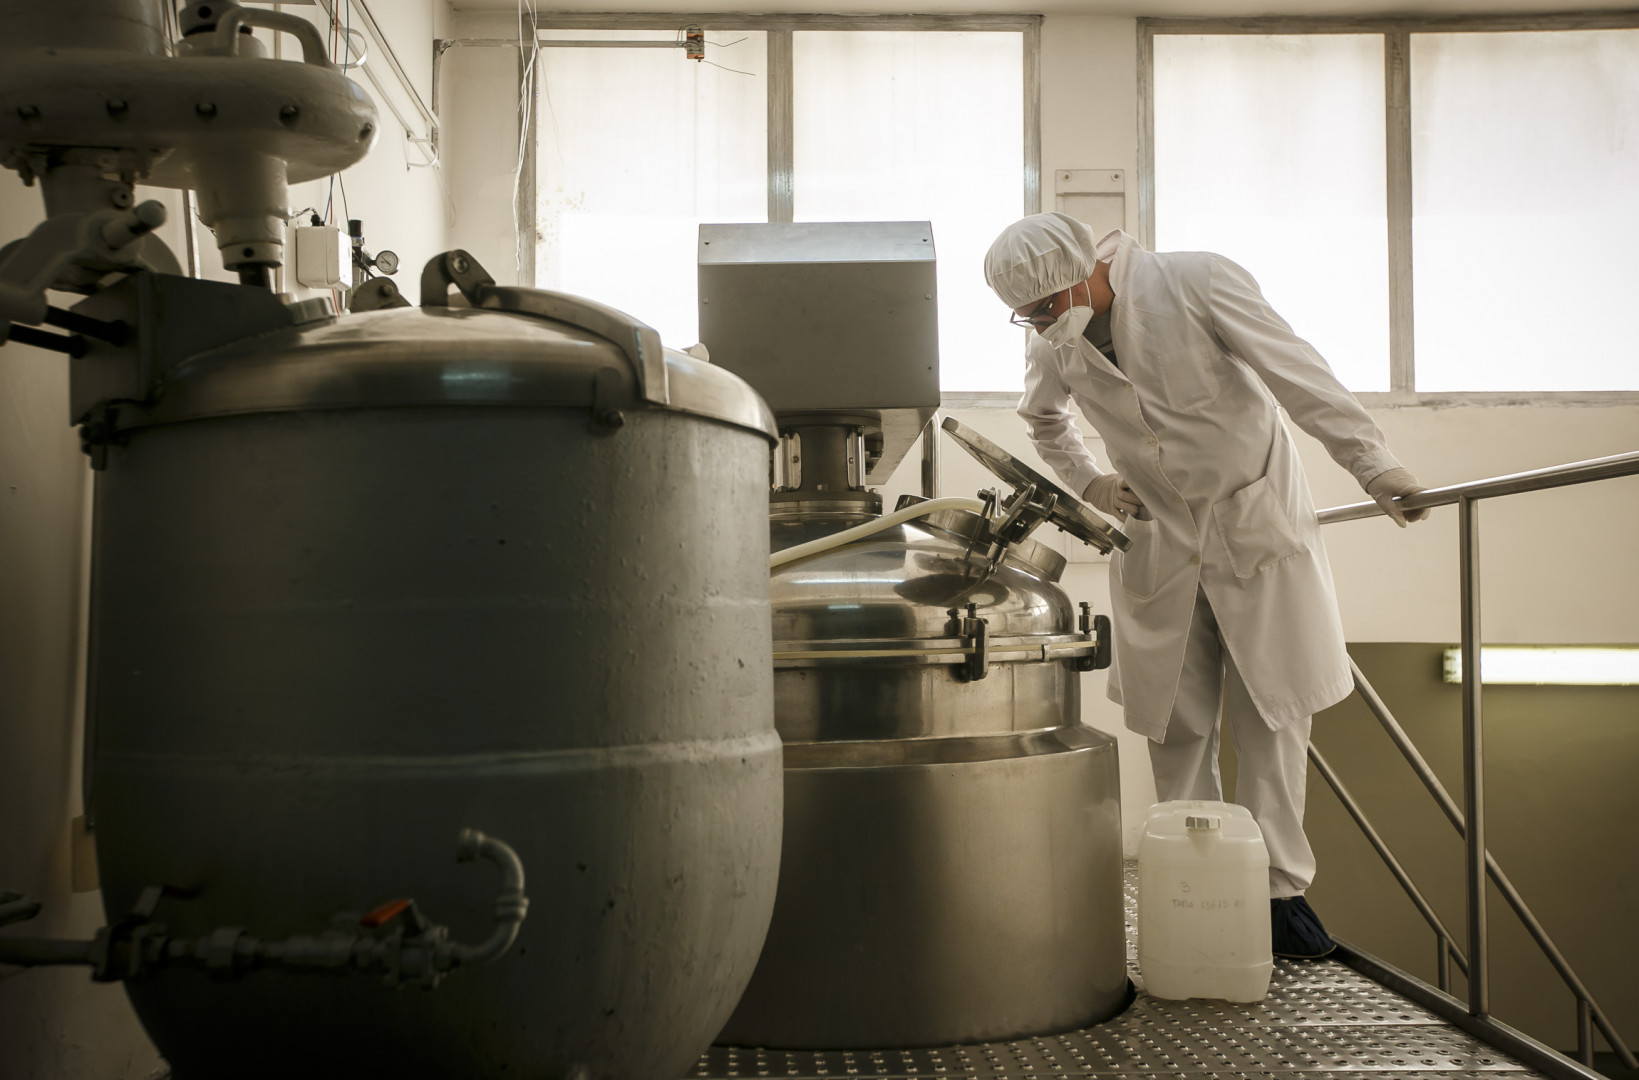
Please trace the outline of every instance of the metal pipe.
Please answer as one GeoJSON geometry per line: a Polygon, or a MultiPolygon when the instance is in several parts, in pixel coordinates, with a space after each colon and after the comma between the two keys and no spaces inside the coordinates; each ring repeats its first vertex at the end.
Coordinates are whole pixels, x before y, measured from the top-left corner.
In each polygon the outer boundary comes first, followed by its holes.
{"type": "Polygon", "coordinates": [[[106,321],[85,316],[76,312],[55,307],[47,307],[44,323],[75,333],[105,341],[115,345],[123,345],[131,338],[133,327],[122,321],[106,321]]]}
{"type": "MultiPolygon", "coordinates": [[[[495,901],[495,928],[487,939],[474,946],[449,940],[448,929],[425,921],[411,900],[392,901],[358,922],[363,930],[334,930],[317,934],[300,934],[276,941],[262,941],[238,927],[222,927],[196,939],[172,938],[150,920],[165,890],[157,886],[147,889],[126,919],[101,928],[91,941],[0,936],[0,963],[21,966],[88,965],[96,982],[149,977],[169,967],[198,967],[222,976],[269,968],[293,971],[383,975],[388,983],[435,987],[453,968],[486,964],[502,956],[514,943],[528,910],[523,866],[515,851],[504,842],[469,828],[459,834],[457,860],[465,863],[481,857],[501,868],[502,881],[495,901]],[[405,928],[382,937],[370,933],[402,915],[408,920],[405,928]]],[[[29,919],[40,907],[16,893],[0,893],[0,911],[15,919],[29,919]]]]}
{"type": "Polygon", "coordinates": [[[4,334],[0,334],[0,345],[9,340],[46,350],[60,352],[76,359],[82,357],[89,349],[89,342],[81,335],[62,335],[40,330],[32,326],[12,323],[6,326],[4,334]]]}
{"type": "MultiPolygon", "coordinates": [[[[417,111],[427,130],[428,137],[436,141],[439,125],[436,113],[423,99],[405,70],[397,59],[387,36],[378,25],[366,0],[350,0],[349,10],[373,44],[373,53],[386,60],[404,94],[417,111]]],[[[380,93],[406,132],[411,129],[410,123],[399,113],[385,87],[377,78],[373,64],[363,69],[367,77],[380,93]]],[[[315,0],[316,4],[325,14],[327,21],[334,21],[334,0],[315,0]]],[[[518,43],[515,39],[506,39],[500,42],[508,47],[517,47],[518,43]]]]}
{"type": "MultiPolygon", "coordinates": [[[[1362,809],[1312,742],[1308,748],[1308,756],[1377,853],[1439,939],[1442,951],[1450,945],[1463,972],[1468,972],[1467,960],[1451,946],[1452,938],[1442,920],[1416,886],[1381,836],[1367,818],[1362,809]]],[[[1442,981],[1448,980],[1448,973],[1442,981]]]]}
{"type": "MultiPolygon", "coordinates": [[[[1588,1003],[1593,1020],[1627,1069],[1639,1068],[1639,1063],[1557,946],[1493,856],[1486,852],[1486,868],[1491,881],[1578,1001],[1588,1003]]],[[[1466,821],[1460,808],[1351,657],[1351,664],[1357,692],[1380,723],[1461,837],[1467,838],[1466,821]]]]}
{"type": "Polygon", "coordinates": [[[41,909],[41,903],[31,897],[16,892],[0,892],[0,927],[15,922],[26,921],[35,917],[41,909]]]}
{"type": "Polygon", "coordinates": [[[565,47],[586,48],[653,49],[682,49],[686,43],[680,40],[618,40],[596,39],[556,39],[542,38],[537,42],[541,48],[565,47]]]}
{"type": "Polygon", "coordinates": [[[202,277],[197,229],[197,213],[193,189],[182,189],[182,206],[183,220],[182,225],[187,276],[197,279],[202,277]]]}
{"type": "Polygon", "coordinates": [[[1480,1018],[1489,1015],[1486,901],[1486,858],[1484,804],[1484,767],[1480,656],[1481,625],[1479,567],[1478,500],[1474,497],[1463,497],[1459,503],[1461,626],[1461,648],[1463,660],[1462,715],[1466,833],[1465,881],[1467,894],[1469,975],[1468,982],[1469,1013],[1480,1018]]]}
{"type": "Polygon", "coordinates": [[[776,552],[770,558],[770,569],[853,542],[916,518],[943,511],[957,509],[982,514],[986,509],[985,504],[976,499],[957,497],[948,497],[913,504],[870,522],[776,552]]]}
{"type": "Polygon", "coordinates": [[[96,963],[95,948],[97,943],[92,940],[72,940],[16,937],[12,938],[0,936],[0,964],[19,966],[65,965],[92,965],[96,963]]]}
{"type": "Polygon", "coordinates": [[[1588,1001],[1579,999],[1577,1003],[1578,1059],[1584,1065],[1592,1067],[1594,1060],[1593,1037],[1591,1012],[1588,1001]]]}
{"type": "MultiPolygon", "coordinates": [[[[1458,503],[1462,499],[1482,499],[1639,474],[1639,451],[1625,453],[1460,484],[1428,489],[1395,501],[1404,509],[1414,509],[1458,503]]],[[[1380,515],[1384,512],[1374,501],[1337,506],[1321,511],[1318,516],[1322,524],[1363,519],[1380,515]]]]}
{"type": "Polygon", "coordinates": [[[938,497],[939,484],[941,413],[936,408],[922,434],[921,485],[921,493],[923,497],[930,500],[938,497]]]}
{"type": "Polygon", "coordinates": [[[1451,986],[1451,977],[1450,962],[1454,946],[1453,942],[1447,937],[1440,937],[1437,942],[1438,952],[1436,963],[1437,983],[1440,990],[1449,994],[1451,986]]]}
{"type": "Polygon", "coordinates": [[[1351,656],[1350,663],[1356,691],[1434,799],[1439,807],[1457,829],[1460,836],[1465,835],[1466,827],[1463,815],[1432,768],[1394,717],[1351,656]]]}
{"type": "Polygon", "coordinates": [[[470,861],[482,857],[498,866],[502,873],[502,883],[495,902],[496,927],[489,938],[475,946],[454,944],[451,955],[456,964],[477,965],[489,963],[505,953],[511,946],[527,913],[528,901],[524,891],[524,868],[515,851],[505,843],[474,829],[463,829],[458,840],[458,861],[470,861]]]}

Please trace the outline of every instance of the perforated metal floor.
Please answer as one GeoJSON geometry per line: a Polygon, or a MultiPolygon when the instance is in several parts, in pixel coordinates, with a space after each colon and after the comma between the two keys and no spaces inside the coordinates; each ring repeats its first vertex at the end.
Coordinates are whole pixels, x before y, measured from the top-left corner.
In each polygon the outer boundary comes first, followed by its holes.
{"type": "Polygon", "coordinates": [[[689,1075],[702,1080],[763,1077],[802,1080],[861,1078],[944,1078],[1132,1077],[1153,1080],[1186,1073],[1190,1080],[1303,1080],[1319,1073],[1404,1080],[1425,1076],[1448,1080],[1538,1080],[1540,1074],[1445,1023],[1442,1019],[1334,961],[1277,961],[1268,997],[1254,1006],[1208,1001],[1167,1002],[1145,995],[1135,959],[1136,870],[1129,863],[1126,881],[1129,973],[1140,992],[1128,1011],[1104,1024],[1058,1035],[995,1043],[910,1050],[791,1051],[712,1047],[689,1075]]]}

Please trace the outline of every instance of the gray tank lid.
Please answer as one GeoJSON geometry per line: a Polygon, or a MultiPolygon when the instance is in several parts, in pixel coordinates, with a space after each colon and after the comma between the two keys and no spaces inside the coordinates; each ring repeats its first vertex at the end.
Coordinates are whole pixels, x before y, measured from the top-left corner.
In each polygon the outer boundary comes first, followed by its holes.
{"type": "Polygon", "coordinates": [[[759,394],[737,375],[682,352],[663,347],[655,330],[614,309],[581,298],[539,290],[495,286],[465,252],[449,252],[432,260],[423,279],[423,307],[398,306],[310,322],[249,338],[185,359],[166,371],[162,393],[151,407],[120,410],[121,428],[263,412],[430,406],[586,407],[598,421],[618,425],[626,409],[657,408],[710,418],[778,439],[773,416],[759,394]],[[450,306],[447,284],[459,285],[470,306],[450,306]]]}

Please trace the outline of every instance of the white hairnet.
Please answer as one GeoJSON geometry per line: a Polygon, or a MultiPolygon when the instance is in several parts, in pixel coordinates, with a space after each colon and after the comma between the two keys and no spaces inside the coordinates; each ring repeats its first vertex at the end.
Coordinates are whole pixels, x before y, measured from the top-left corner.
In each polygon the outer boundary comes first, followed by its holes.
{"type": "Polygon", "coordinates": [[[1085,224],[1062,213],[1049,212],[1029,216],[1007,227],[992,244],[985,258],[984,269],[988,284],[1009,308],[1019,308],[1067,288],[1091,275],[1096,265],[1095,251],[1097,238],[1085,224]]]}

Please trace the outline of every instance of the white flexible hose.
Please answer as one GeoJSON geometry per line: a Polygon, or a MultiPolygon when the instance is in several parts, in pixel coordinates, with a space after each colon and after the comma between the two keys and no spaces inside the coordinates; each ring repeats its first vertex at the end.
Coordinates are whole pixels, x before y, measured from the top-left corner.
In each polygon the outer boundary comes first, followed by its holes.
{"type": "Polygon", "coordinates": [[[770,559],[771,570],[791,562],[845,545],[919,517],[947,510],[963,510],[982,513],[986,505],[977,499],[962,497],[944,497],[916,503],[873,521],[773,553],[770,559]]]}

